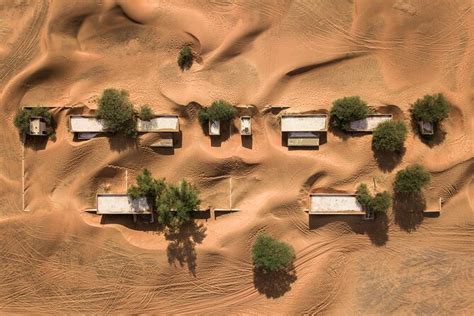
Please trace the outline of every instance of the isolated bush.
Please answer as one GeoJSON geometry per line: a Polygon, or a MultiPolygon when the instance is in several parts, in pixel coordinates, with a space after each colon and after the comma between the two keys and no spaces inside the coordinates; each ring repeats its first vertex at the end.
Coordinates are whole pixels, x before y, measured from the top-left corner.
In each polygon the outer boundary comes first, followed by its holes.
{"type": "Polygon", "coordinates": [[[182,70],[188,69],[192,67],[194,57],[192,51],[191,46],[187,45],[180,50],[177,61],[179,66],[182,70]]]}
{"type": "Polygon", "coordinates": [[[46,130],[48,136],[54,135],[54,123],[52,115],[47,108],[43,107],[32,107],[30,108],[26,108],[18,109],[16,114],[14,118],[14,124],[17,129],[22,133],[28,133],[30,128],[30,118],[36,116],[44,118],[47,127],[46,130]]]}
{"type": "Polygon", "coordinates": [[[407,136],[407,128],[403,122],[389,120],[379,124],[374,131],[372,143],[374,148],[377,150],[386,151],[396,152],[402,150],[407,136]]]}
{"type": "Polygon", "coordinates": [[[256,240],[252,248],[252,256],[254,267],[265,272],[274,272],[284,270],[291,266],[295,258],[295,253],[292,246],[284,242],[275,239],[268,235],[261,234],[257,236],[256,240]]]}
{"type": "Polygon", "coordinates": [[[344,129],[348,127],[350,122],[361,119],[365,118],[369,115],[371,111],[366,102],[361,100],[359,96],[350,96],[335,100],[330,111],[330,114],[333,119],[333,126],[344,129]]]}
{"type": "Polygon", "coordinates": [[[151,107],[147,105],[145,105],[140,107],[138,115],[139,118],[144,121],[148,121],[152,120],[155,116],[155,115],[151,107]]]}
{"type": "Polygon", "coordinates": [[[390,208],[391,204],[391,196],[389,192],[385,191],[377,194],[373,197],[370,193],[368,189],[366,184],[363,183],[358,186],[356,193],[357,200],[363,207],[367,212],[373,212],[377,213],[378,212],[384,213],[390,208]]]}
{"type": "Polygon", "coordinates": [[[230,103],[223,100],[217,100],[212,103],[210,107],[206,108],[202,108],[199,112],[199,120],[202,124],[206,123],[210,121],[229,121],[233,119],[236,115],[237,111],[230,103]]]}
{"type": "Polygon", "coordinates": [[[427,185],[430,181],[430,174],[425,168],[420,165],[416,164],[399,171],[396,175],[394,183],[394,189],[396,193],[412,194],[419,193],[423,187],[427,185]]]}
{"type": "Polygon", "coordinates": [[[426,95],[422,98],[418,99],[414,104],[412,104],[411,110],[412,116],[415,121],[420,121],[432,123],[437,123],[444,119],[448,117],[449,113],[449,103],[441,93],[433,95],[426,95]]]}
{"type": "Polygon", "coordinates": [[[98,118],[103,119],[104,123],[104,127],[108,132],[119,133],[129,136],[136,136],[137,133],[136,128],[136,123],[133,106],[129,99],[129,95],[127,91],[110,88],[104,90],[101,98],[100,96],[97,114],[98,118]]]}
{"type": "Polygon", "coordinates": [[[200,202],[197,189],[185,180],[183,180],[177,185],[167,185],[161,194],[157,198],[156,204],[157,206],[158,221],[162,224],[167,226],[176,227],[187,222],[191,219],[191,212],[197,211],[199,208],[200,202]]]}

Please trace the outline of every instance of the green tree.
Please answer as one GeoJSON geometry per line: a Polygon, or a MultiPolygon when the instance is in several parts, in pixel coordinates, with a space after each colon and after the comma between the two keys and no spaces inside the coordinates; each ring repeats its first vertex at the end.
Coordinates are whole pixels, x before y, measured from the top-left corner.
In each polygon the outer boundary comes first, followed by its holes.
{"type": "Polygon", "coordinates": [[[430,173],[421,165],[416,164],[399,171],[396,175],[394,183],[394,188],[395,192],[399,193],[408,194],[415,194],[420,192],[422,188],[428,184],[431,180],[430,173]]]}
{"type": "Polygon", "coordinates": [[[369,115],[371,111],[366,102],[361,100],[359,96],[350,96],[335,100],[332,105],[330,112],[330,114],[333,119],[333,126],[343,129],[347,128],[350,122],[361,119],[365,118],[369,115]]]}
{"type": "Polygon", "coordinates": [[[230,103],[223,100],[217,100],[212,103],[210,107],[206,108],[202,108],[199,112],[199,119],[202,124],[204,124],[210,121],[229,121],[233,119],[236,115],[237,111],[230,103]]]}
{"type": "Polygon", "coordinates": [[[281,271],[289,268],[292,264],[295,258],[295,252],[292,246],[284,242],[275,239],[268,235],[261,234],[257,236],[256,240],[252,248],[252,258],[254,267],[265,272],[272,272],[281,271]]]}
{"type": "Polygon", "coordinates": [[[155,116],[155,115],[152,109],[149,105],[145,105],[140,107],[138,115],[139,118],[144,121],[148,121],[152,120],[155,116]]]}
{"type": "Polygon", "coordinates": [[[379,124],[374,131],[372,143],[374,148],[378,150],[396,152],[402,151],[407,135],[407,130],[406,125],[402,122],[389,120],[379,124]]]}
{"type": "Polygon", "coordinates": [[[141,197],[146,197],[149,204],[154,210],[155,207],[155,203],[157,199],[162,193],[166,188],[166,183],[164,179],[157,179],[153,178],[149,170],[145,168],[142,173],[137,175],[136,180],[137,184],[129,187],[127,192],[130,197],[134,199],[141,197]]]}
{"type": "Polygon", "coordinates": [[[14,118],[14,124],[17,129],[22,133],[28,133],[30,128],[30,121],[31,117],[36,117],[34,116],[42,117],[45,121],[47,127],[46,131],[48,136],[54,135],[54,121],[52,115],[47,108],[38,106],[36,107],[18,109],[14,118]]]}
{"type": "Polygon", "coordinates": [[[357,200],[367,212],[380,212],[384,213],[390,208],[391,204],[391,197],[390,193],[386,191],[378,193],[374,196],[371,195],[368,189],[366,184],[363,183],[358,186],[356,193],[357,200]]]}
{"type": "Polygon", "coordinates": [[[177,185],[168,185],[157,198],[156,204],[157,206],[158,220],[161,224],[175,228],[184,223],[188,222],[191,218],[191,212],[199,210],[200,201],[197,189],[185,180],[183,180],[177,185]]]}
{"type": "Polygon", "coordinates": [[[193,63],[194,58],[191,47],[188,44],[181,49],[179,53],[177,62],[181,70],[190,69],[193,63]]]}
{"type": "Polygon", "coordinates": [[[101,98],[100,96],[97,114],[98,118],[103,119],[104,123],[104,128],[108,131],[114,133],[120,133],[129,136],[137,136],[136,123],[133,106],[129,99],[129,95],[127,91],[110,88],[104,90],[101,98]]]}
{"type": "Polygon", "coordinates": [[[426,95],[422,98],[418,99],[411,107],[412,118],[416,121],[420,121],[432,123],[434,124],[439,122],[448,117],[449,113],[449,103],[444,96],[440,93],[433,95],[426,95]]]}

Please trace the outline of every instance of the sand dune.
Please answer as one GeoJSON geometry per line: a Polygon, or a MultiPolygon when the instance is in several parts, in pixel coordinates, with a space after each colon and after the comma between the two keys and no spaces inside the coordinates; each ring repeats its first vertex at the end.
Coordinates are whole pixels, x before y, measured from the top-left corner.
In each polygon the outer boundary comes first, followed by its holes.
{"type": "Polygon", "coordinates": [[[474,7],[470,0],[448,1],[240,1],[42,1],[21,0],[0,2],[0,134],[0,311],[12,313],[84,313],[295,314],[468,314],[474,312],[474,160],[473,156],[474,114],[474,7]],[[330,130],[319,150],[290,150],[282,145],[277,112],[268,111],[267,105],[289,106],[289,111],[327,113],[333,100],[343,96],[359,95],[378,111],[410,124],[409,105],[422,95],[443,92],[452,104],[449,118],[442,124],[443,134],[432,143],[424,142],[410,129],[404,156],[393,164],[373,155],[370,135],[346,136],[330,130]],[[174,183],[185,177],[199,187],[203,208],[237,208],[241,211],[199,220],[172,238],[153,225],[113,216],[105,218],[84,211],[95,206],[96,192],[123,192],[143,168],[174,183]],[[308,218],[308,193],[327,191],[352,192],[362,181],[379,190],[391,190],[395,172],[413,163],[422,163],[432,175],[432,182],[424,192],[425,208],[435,207],[441,197],[444,206],[440,217],[404,217],[393,210],[371,222],[351,217],[308,218]],[[172,152],[148,148],[157,135],[141,135],[136,141],[104,136],[78,142],[66,128],[69,114],[91,114],[97,107],[96,98],[107,87],[126,88],[134,105],[150,104],[156,113],[179,113],[183,139],[172,152]],[[195,110],[217,99],[224,99],[239,105],[252,104],[254,134],[250,143],[243,143],[236,126],[224,132],[221,141],[213,141],[201,131],[195,110]],[[253,270],[250,251],[256,236],[263,231],[294,245],[297,258],[292,272],[271,283],[253,270]],[[24,149],[11,120],[19,107],[40,104],[51,107],[58,126],[55,138],[46,142],[29,139],[24,149]],[[190,44],[198,57],[190,70],[182,72],[176,64],[177,55],[183,44],[190,44]]]}

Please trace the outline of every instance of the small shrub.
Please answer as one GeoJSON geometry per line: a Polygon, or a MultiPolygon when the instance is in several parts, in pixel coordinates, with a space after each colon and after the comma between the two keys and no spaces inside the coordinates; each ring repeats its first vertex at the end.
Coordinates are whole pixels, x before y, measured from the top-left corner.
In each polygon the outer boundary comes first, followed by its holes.
{"type": "Polygon", "coordinates": [[[395,192],[399,193],[410,194],[415,194],[420,192],[423,187],[427,185],[430,181],[430,174],[425,168],[420,165],[413,165],[399,171],[396,175],[394,183],[394,188],[395,192]]]}
{"type": "Polygon", "coordinates": [[[210,107],[206,108],[202,108],[199,112],[199,121],[204,124],[210,121],[229,121],[233,119],[237,114],[237,110],[229,103],[223,100],[217,100],[212,103],[210,107]]]}
{"type": "Polygon", "coordinates": [[[143,105],[145,106],[140,107],[138,115],[139,118],[144,121],[148,121],[152,120],[155,116],[155,115],[151,107],[147,105],[143,105]]]}
{"type": "Polygon", "coordinates": [[[47,108],[43,107],[34,107],[30,108],[26,108],[18,109],[16,114],[14,118],[14,124],[17,129],[22,133],[28,133],[30,128],[30,118],[36,116],[44,118],[47,127],[46,130],[48,136],[52,136],[54,133],[54,121],[52,115],[47,108]]]}
{"type": "Polygon", "coordinates": [[[286,243],[275,239],[267,235],[258,235],[256,240],[252,248],[252,256],[254,267],[265,272],[273,272],[285,270],[291,266],[295,258],[295,253],[293,247],[286,243]]]}
{"type": "Polygon", "coordinates": [[[356,193],[357,195],[357,200],[367,212],[373,212],[378,213],[376,212],[384,213],[390,208],[391,204],[391,196],[389,192],[386,191],[376,194],[373,198],[369,191],[366,184],[363,183],[358,186],[356,193]]]}
{"type": "Polygon", "coordinates": [[[177,61],[179,66],[181,70],[190,69],[193,63],[194,56],[193,55],[191,47],[187,45],[180,50],[177,61]]]}
{"type": "Polygon", "coordinates": [[[402,150],[407,136],[407,130],[406,126],[403,122],[395,121],[390,120],[380,123],[374,131],[372,143],[374,148],[377,150],[394,152],[398,152],[402,150]]]}
{"type": "Polygon", "coordinates": [[[129,95],[127,91],[110,88],[104,90],[102,95],[99,100],[99,104],[97,114],[98,118],[104,119],[104,127],[108,132],[119,133],[129,136],[137,136],[136,123],[133,106],[129,99],[129,95]]]}
{"type": "Polygon", "coordinates": [[[333,126],[344,129],[348,127],[349,123],[353,121],[365,118],[369,115],[371,111],[366,102],[361,100],[359,96],[352,96],[350,97],[346,97],[334,101],[331,109],[330,114],[333,119],[333,126]]]}
{"type": "Polygon", "coordinates": [[[411,110],[412,116],[415,121],[420,121],[432,123],[437,123],[448,117],[449,113],[449,103],[441,93],[433,95],[426,95],[422,98],[418,99],[414,104],[412,104],[411,110]]]}

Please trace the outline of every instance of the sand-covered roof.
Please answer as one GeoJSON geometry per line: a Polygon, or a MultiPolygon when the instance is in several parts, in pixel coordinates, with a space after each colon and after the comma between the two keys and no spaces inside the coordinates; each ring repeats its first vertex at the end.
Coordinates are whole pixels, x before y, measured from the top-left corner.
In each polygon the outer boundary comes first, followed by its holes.
{"type": "Polygon", "coordinates": [[[363,119],[350,122],[348,130],[351,131],[372,131],[381,123],[385,121],[393,119],[391,114],[373,114],[363,119]]]}
{"type": "Polygon", "coordinates": [[[363,214],[363,210],[361,205],[357,202],[356,195],[352,194],[312,194],[310,197],[310,214],[325,213],[359,213],[363,214]]]}
{"type": "Polygon", "coordinates": [[[150,214],[150,208],[147,202],[146,198],[140,198],[133,200],[126,194],[97,194],[97,214],[150,214]]]}
{"type": "Polygon", "coordinates": [[[70,118],[69,123],[70,131],[73,132],[104,132],[104,128],[103,121],[93,116],[81,116],[71,115],[70,118]]]}
{"type": "Polygon", "coordinates": [[[304,115],[292,114],[287,114],[282,116],[281,121],[281,132],[308,132],[327,131],[327,115],[325,114],[304,115]]]}
{"type": "Polygon", "coordinates": [[[140,119],[137,119],[137,130],[140,132],[179,132],[179,119],[177,115],[161,115],[156,117],[149,121],[144,121],[140,119]]]}

